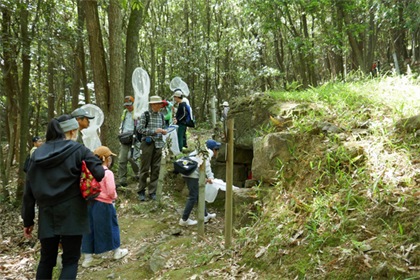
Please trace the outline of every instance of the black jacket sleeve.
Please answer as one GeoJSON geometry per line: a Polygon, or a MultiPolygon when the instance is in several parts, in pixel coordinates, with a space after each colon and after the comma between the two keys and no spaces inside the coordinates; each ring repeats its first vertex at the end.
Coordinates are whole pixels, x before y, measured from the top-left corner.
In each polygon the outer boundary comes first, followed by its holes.
{"type": "Polygon", "coordinates": [[[21,216],[23,220],[24,224],[24,227],[29,227],[33,225],[34,225],[35,211],[35,203],[36,201],[33,195],[31,187],[29,180],[26,180],[25,190],[24,192],[22,206],[21,216]]]}
{"type": "Polygon", "coordinates": [[[99,182],[102,180],[105,174],[105,170],[102,166],[102,162],[100,159],[93,155],[93,154],[90,150],[83,146],[83,149],[85,149],[84,154],[84,160],[87,166],[87,167],[92,174],[95,179],[99,182]]]}
{"type": "Polygon", "coordinates": [[[176,116],[177,123],[184,124],[186,124],[187,118],[187,109],[186,104],[185,102],[181,102],[180,104],[179,102],[179,106],[177,111],[176,116]]]}

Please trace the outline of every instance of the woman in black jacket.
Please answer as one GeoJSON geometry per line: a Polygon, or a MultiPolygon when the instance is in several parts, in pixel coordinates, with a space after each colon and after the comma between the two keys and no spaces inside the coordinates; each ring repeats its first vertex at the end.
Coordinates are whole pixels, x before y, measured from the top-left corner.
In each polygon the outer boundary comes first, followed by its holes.
{"type": "Polygon", "coordinates": [[[35,209],[35,201],[39,206],[38,223],[38,237],[41,243],[41,257],[37,272],[36,279],[51,279],[53,268],[56,264],[59,241],[63,248],[62,262],[63,268],[59,279],[75,279],[77,275],[78,262],[80,258],[82,235],[90,233],[87,205],[80,191],[80,180],[82,161],[86,162],[87,167],[98,182],[104,177],[104,171],[101,160],[95,157],[92,152],[81,144],[76,142],[79,124],[75,119],[67,115],[63,115],[49,122],[46,137],[46,143],[35,151],[32,156],[27,176],[22,208],[22,216],[24,223],[24,235],[28,238],[32,237],[31,233],[34,225],[35,209]]]}

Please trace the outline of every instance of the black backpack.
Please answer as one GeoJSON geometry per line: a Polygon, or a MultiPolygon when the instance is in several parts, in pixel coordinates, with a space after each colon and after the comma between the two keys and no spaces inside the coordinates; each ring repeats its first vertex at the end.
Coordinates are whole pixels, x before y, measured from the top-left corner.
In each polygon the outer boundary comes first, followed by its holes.
{"type": "Polygon", "coordinates": [[[192,108],[190,106],[186,104],[187,112],[187,120],[186,125],[187,127],[191,127],[194,128],[195,126],[195,118],[192,112],[192,108]]]}
{"type": "Polygon", "coordinates": [[[180,158],[174,162],[174,170],[176,174],[180,173],[183,175],[189,176],[191,174],[195,171],[198,165],[198,163],[190,158],[188,157],[182,157],[180,158]]]}
{"type": "Polygon", "coordinates": [[[28,154],[24,164],[23,170],[26,174],[29,168],[31,159],[30,158],[30,154],[28,154]]]}

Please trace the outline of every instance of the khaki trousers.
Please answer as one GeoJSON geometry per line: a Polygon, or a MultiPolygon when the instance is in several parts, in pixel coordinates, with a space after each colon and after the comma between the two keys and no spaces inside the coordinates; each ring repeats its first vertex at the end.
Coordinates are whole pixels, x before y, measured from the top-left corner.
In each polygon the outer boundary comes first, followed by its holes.
{"type": "Polygon", "coordinates": [[[140,150],[139,152],[140,143],[136,142],[133,153],[133,158],[131,158],[131,145],[121,145],[118,159],[119,163],[118,170],[118,175],[119,183],[127,183],[127,163],[130,162],[132,169],[136,176],[139,171],[140,168],[138,159],[140,156],[140,150]]]}

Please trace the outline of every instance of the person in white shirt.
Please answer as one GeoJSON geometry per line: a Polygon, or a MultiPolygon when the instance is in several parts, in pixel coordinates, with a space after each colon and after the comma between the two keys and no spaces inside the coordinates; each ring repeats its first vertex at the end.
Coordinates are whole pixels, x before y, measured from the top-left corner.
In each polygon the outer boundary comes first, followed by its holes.
{"type": "MultiPolygon", "coordinates": [[[[198,202],[199,186],[199,168],[197,168],[192,174],[188,175],[181,175],[186,182],[189,190],[189,196],[182,217],[179,221],[179,225],[183,226],[187,226],[196,225],[197,221],[189,219],[190,214],[196,202],[198,202]]],[[[214,179],[214,175],[211,170],[210,159],[215,158],[217,154],[221,144],[212,139],[206,141],[206,144],[209,151],[209,156],[206,160],[206,183],[212,184],[214,179]]],[[[205,224],[211,219],[215,219],[216,215],[215,213],[208,213],[205,207],[205,224]]],[[[191,160],[196,161],[197,150],[188,155],[191,160]]]]}

